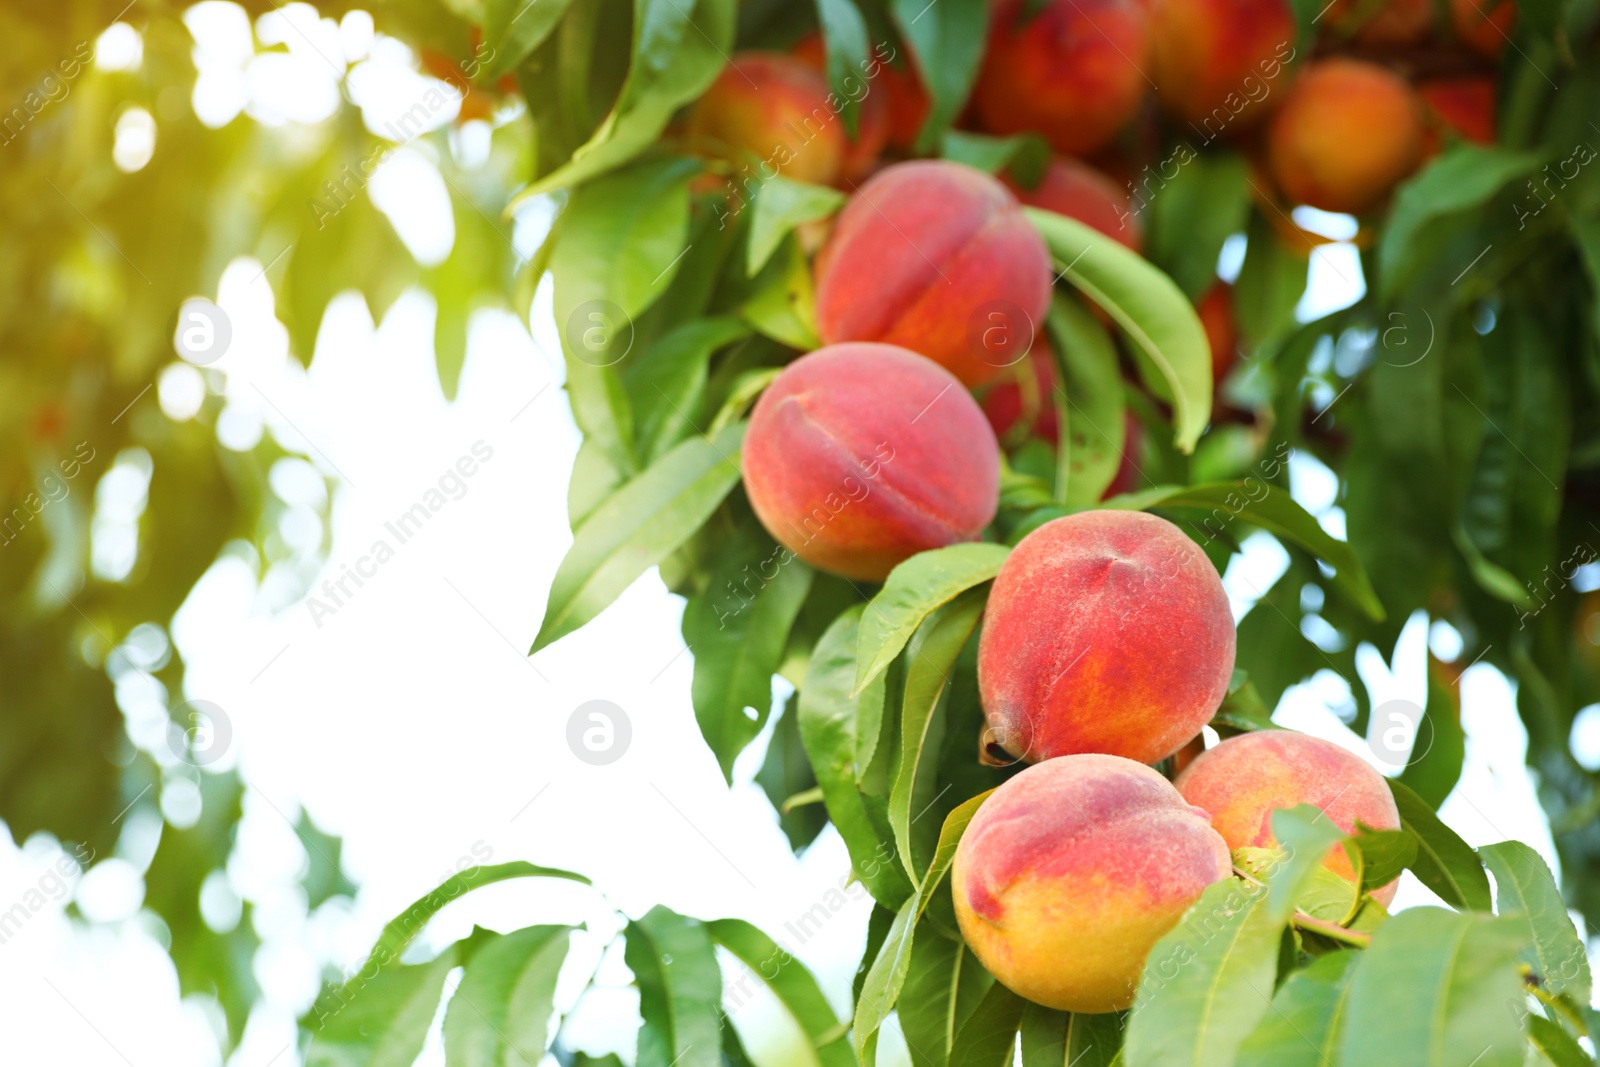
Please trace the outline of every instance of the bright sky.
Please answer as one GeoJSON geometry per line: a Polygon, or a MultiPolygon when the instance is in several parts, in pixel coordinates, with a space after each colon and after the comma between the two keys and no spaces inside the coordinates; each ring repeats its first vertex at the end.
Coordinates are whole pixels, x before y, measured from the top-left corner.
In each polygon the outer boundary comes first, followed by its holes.
{"type": "MultiPolygon", "coordinates": [[[[729,790],[697,732],[688,695],[693,663],[677,629],[683,605],[650,572],[590,626],[527,660],[551,578],[569,541],[564,500],[578,435],[566,404],[547,286],[536,302],[531,333],[503,312],[477,316],[457,402],[444,402],[433,371],[431,298],[408,294],[375,330],[362,301],[347,295],[330,309],[309,375],[290,359],[260,262],[239,260],[210,294],[232,320],[233,346],[214,366],[226,374],[223,440],[247,448],[264,431],[313,458],[274,471],[273,487],[291,508],[279,533],[307,551],[320,542],[321,474],[337,478],[330,559],[315,583],[331,614],[293,598],[289,572],[262,574],[247,547],[213,565],[172,625],[172,637],[189,666],[185,696],[220,706],[234,733],[217,769],[239,766],[250,786],[240,842],[226,875],[207,887],[207,914],[225,925],[249,898],[264,945],[254,964],[264,995],[231,1065],[291,1067],[295,1017],[311,1003],[323,963],[358,964],[385,920],[461,866],[522,858],[588,873],[605,896],[565,883],[518,882],[489,888],[451,906],[428,931],[434,949],[482,924],[498,929],[551,921],[583,922],[557,1002],[568,1005],[616,926],[612,907],[636,916],[658,902],[701,917],[739,915],[759,924],[817,972],[843,1012],[870,905],[858,890],[809,938],[787,925],[838,894],[850,865],[831,829],[800,860],[792,856],[761,791],[751,783],[765,740],[745,754],[729,790]],[[362,890],[353,905],[330,903],[309,916],[295,880],[307,857],[288,825],[302,808],[344,842],[344,867],[362,890]],[[566,743],[572,712],[598,698],[624,709],[632,738],[622,758],[601,767],[580,761],[566,743]],[[447,503],[402,544],[386,526],[436,490],[447,503]],[[320,587],[349,568],[368,574],[335,603],[320,587]],[[394,550],[380,564],[367,561],[379,539],[394,550]]],[[[141,911],[140,871],[154,846],[159,819],[135,807],[117,857],[103,857],[68,890],[51,877],[61,846],[41,836],[19,844],[0,833],[0,902],[39,889],[52,900],[0,949],[1,1059],[110,1067],[196,1067],[218,1063],[209,1031],[219,1016],[200,998],[181,999],[155,923],[141,911]],[[62,914],[69,890],[101,926],[73,926],[62,914]]],[[[1505,678],[1480,664],[1462,680],[1468,768],[1442,814],[1472,845],[1517,837],[1556,862],[1523,760],[1526,743],[1505,678]]],[[[211,87],[206,106],[313,117],[317,100],[285,91],[318,65],[264,72],[219,29],[203,62],[211,87]]],[[[440,256],[453,237],[436,170],[423,152],[405,151],[370,191],[420,256],[440,256]]],[[[1375,704],[1396,696],[1422,702],[1425,644],[1449,655],[1452,633],[1414,618],[1390,663],[1368,648],[1359,666],[1375,704]]],[[[1286,695],[1275,719],[1376,758],[1330,709],[1349,701],[1344,685],[1328,671],[1286,695]]],[[[631,1056],[633,998],[618,988],[588,997],[567,1032],[569,1044],[631,1056]]],[[[1301,315],[1307,319],[1360,297],[1359,262],[1348,244],[1321,254],[1301,315]]],[[[1281,573],[1286,557],[1272,539],[1258,534],[1224,577],[1237,616],[1281,573]]],[[[734,1013],[761,1067],[795,1063],[782,1015],[758,996],[734,1013]]],[[[1299,457],[1291,464],[1292,494],[1342,537],[1331,473],[1299,457]]],[[[165,711],[131,679],[118,690],[136,744],[160,748],[165,711]]],[[[176,361],[156,392],[169,415],[189,417],[203,381],[176,361]]],[[[323,46],[353,55],[391,47],[324,22],[323,46]]],[[[626,983],[620,957],[607,956],[599,973],[605,986],[626,983]]],[[[1433,900],[1408,874],[1396,907],[1433,900]]],[[[162,803],[179,820],[189,799],[177,788],[162,803]]],[[[231,4],[204,4],[205,16],[226,27],[231,4]]],[[[443,1064],[437,1034],[419,1064],[443,1064]]],[[[123,492],[143,494],[130,462],[123,492]]],[[[371,67],[368,83],[405,76],[371,67]]],[[[884,1051],[904,1057],[891,1032],[884,1051]]]]}

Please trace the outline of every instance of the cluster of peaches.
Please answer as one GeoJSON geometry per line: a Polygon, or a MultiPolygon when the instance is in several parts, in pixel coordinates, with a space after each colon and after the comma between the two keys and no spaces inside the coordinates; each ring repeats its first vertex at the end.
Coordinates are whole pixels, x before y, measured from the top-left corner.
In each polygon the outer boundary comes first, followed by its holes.
{"type": "MultiPolygon", "coordinates": [[[[750,504],[765,527],[794,556],[845,579],[878,582],[916,553],[981,538],[998,509],[1001,442],[1022,415],[1021,394],[1056,390],[1050,358],[1017,365],[1027,351],[1038,357],[1052,286],[1051,258],[1018,201],[1072,216],[1138,250],[1141,235],[1131,197],[1101,169],[1137,119],[1151,83],[1167,113],[1242,147],[1289,201],[1345,212],[1369,209],[1420,163],[1433,120],[1451,123],[1466,137],[1485,134],[1447,106],[1431,121],[1414,88],[1384,67],[1347,57],[1295,62],[1296,24],[1283,0],[1055,0],[1025,19],[1018,1],[994,5],[989,49],[965,121],[991,134],[1042,133],[1059,154],[1032,190],[949,161],[880,162],[885,148],[908,151],[927,105],[911,73],[878,63],[853,136],[831,114],[821,46],[813,39],[792,54],[742,53],[689,114],[686,133],[731,160],[765,159],[789,180],[841,184],[853,192],[814,256],[816,327],[824,346],[786,366],[762,395],[751,415],[740,462],[750,504]],[[985,334],[996,308],[1025,330],[996,347],[985,334]]],[[[1346,833],[1399,828],[1399,813],[1382,776],[1333,743],[1284,730],[1242,734],[1205,750],[1200,734],[1225,698],[1234,671],[1235,629],[1219,575],[1205,554],[1174,524],[1144,513],[1102,508],[1049,521],[1019,541],[995,577],[978,641],[978,687],[992,741],[1029,766],[986,799],[962,838],[952,871],[956,917],[978,959],[1014,992],[1055,1009],[1098,1013],[1128,1007],[1149,951],[1211,884],[1232,875],[1231,849],[1272,846],[1271,812],[1310,803],[1346,833]],[[1176,756],[1172,782],[1151,766],[1176,756]]],[[[1405,44],[1434,33],[1431,0],[1336,0],[1323,15],[1331,33],[1368,46],[1405,44]]],[[[1502,39],[1515,9],[1466,0],[1456,6],[1458,36],[1483,49],[1502,39]]],[[[1224,293],[1222,314],[1207,322],[1218,377],[1232,352],[1224,293]]],[[[1349,859],[1336,849],[1324,865],[1353,881],[1349,859]]],[[[1393,899],[1393,883],[1372,893],[1381,905],[1393,899]]],[[[1026,433],[1054,433],[1041,418],[1026,433]]]]}

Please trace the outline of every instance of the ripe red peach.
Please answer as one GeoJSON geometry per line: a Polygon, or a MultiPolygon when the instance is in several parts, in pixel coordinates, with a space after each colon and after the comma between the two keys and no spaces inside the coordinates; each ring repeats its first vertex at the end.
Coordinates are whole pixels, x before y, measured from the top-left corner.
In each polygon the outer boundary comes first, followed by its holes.
{"type": "Polygon", "coordinates": [[[1468,75],[1457,77],[1431,79],[1417,84],[1416,91],[1424,104],[1431,122],[1425,136],[1424,157],[1432,157],[1440,148],[1440,132],[1447,132],[1478,144],[1491,145],[1496,142],[1496,107],[1497,89],[1493,78],[1486,75],[1468,75]]]}
{"type": "Polygon", "coordinates": [[[879,75],[888,104],[889,116],[888,144],[903,153],[911,150],[931,108],[930,98],[912,59],[908,57],[904,69],[885,62],[880,68],[879,75]]]}
{"type": "Polygon", "coordinates": [[[943,365],[969,387],[979,386],[1022,358],[1032,337],[1042,332],[1052,279],[1047,249],[1014,197],[999,181],[971,167],[928,159],[889,166],[864,183],[837,217],[832,233],[814,262],[817,329],[823,342],[876,341],[904,346],[943,365]]]}
{"type": "Polygon", "coordinates": [[[1516,24],[1518,11],[1515,0],[1451,0],[1450,6],[1452,22],[1458,37],[1471,48],[1483,55],[1492,58],[1498,57],[1508,41],[1516,24]]]}
{"type": "Polygon", "coordinates": [[[1174,926],[1208,886],[1231,874],[1229,849],[1201,810],[1190,806],[1158,772],[1131,760],[1100,754],[1069,755],[1029,767],[999,787],[980,807],[959,843],[951,871],[955,911],[964,939],[987,970],[1018,995],[1057,1010],[1100,1014],[1129,1007],[1151,948],[1174,926]]]}
{"type": "Polygon", "coordinates": [[[1037,186],[1030,191],[1008,180],[1013,191],[1022,203],[1054,212],[1078,220],[1136,251],[1142,248],[1142,223],[1134,212],[1127,190],[1104,173],[1089,165],[1071,157],[1057,156],[1049,164],[1037,186]]]}
{"type": "Polygon", "coordinates": [[[1238,336],[1233,311],[1231,286],[1219,280],[1199,298],[1196,304],[1197,314],[1204,328],[1210,350],[1214,384],[1220,385],[1238,360],[1238,336]]]}
{"type": "Polygon", "coordinates": [[[765,176],[773,170],[797,181],[831,185],[840,174],[847,149],[844,125],[829,103],[829,89],[825,78],[803,60],[779,53],[753,51],[737,53],[708,90],[689,110],[688,135],[699,148],[732,162],[749,165],[765,176]]]}
{"type": "Polygon", "coordinates": [[[1157,86],[1157,99],[1167,112],[1192,124],[1206,141],[1247,129],[1264,118],[1289,81],[1288,65],[1294,57],[1297,31],[1294,15],[1285,0],[1153,0],[1151,39],[1152,75],[1157,86]]]}
{"type": "Polygon", "coordinates": [[[945,369],[912,352],[886,344],[854,343],[824,347],[789,364],[763,393],[750,418],[740,459],[745,488],[757,517],[777,541],[807,563],[846,578],[881,581],[895,565],[918,552],[978,538],[997,510],[1000,457],[996,439],[976,402],[945,369]]]}
{"type": "Polygon", "coordinates": [[[1382,67],[1359,60],[1335,58],[1318,62],[1302,73],[1273,118],[1267,144],[1270,169],[1281,191],[1291,201],[1334,212],[1362,213],[1378,205],[1420,162],[1424,131],[1416,95],[1402,79],[1382,67]]]}
{"type": "Polygon", "coordinates": [[[1144,430],[1143,424],[1129,411],[1125,411],[1124,418],[1125,435],[1119,465],[1111,483],[1102,495],[1101,500],[1108,500],[1116,496],[1135,491],[1151,484],[1142,473],[1140,459],[1142,455],[1144,430]]]}
{"type": "Polygon", "coordinates": [[[1039,131],[1060,151],[1081,156],[1103,147],[1133,115],[1149,86],[1144,73],[1150,19],[1143,0],[1049,0],[1037,14],[1026,16],[1022,0],[1002,0],[992,9],[988,49],[972,95],[976,113],[984,128],[998,135],[1039,131]]]}
{"type": "MultiPolygon", "coordinates": [[[[1184,799],[1210,813],[1212,824],[1232,849],[1276,845],[1271,828],[1272,811],[1308,803],[1325,812],[1331,822],[1346,833],[1355,833],[1357,821],[1374,830],[1400,829],[1399,812],[1382,775],[1356,755],[1331,742],[1289,730],[1266,730],[1239,735],[1224,741],[1199,756],[1174,781],[1184,799]]],[[[1329,852],[1323,866],[1349,880],[1356,876],[1345,849],[1337,847],[1329,852]]],[[[1398,881],[1373,890],[1374,899],[1387,907],[1397,890],[1398,881]]]]}
{"type": "MultiPolygon", "coordinates": [[[[879,85],[868,81],[864,73],[853,72],[857,87],[851,91],[858,101],[856,134],[852,138],[846,132],[846,145],[840,168],[840,178],[849,183],[860,181],[874,169],[885,146],[889,133],[889,103],[886,94],[879,85]]],[[[812,33],[794,47],[794,55],[809,65],[826,79],[826,51],[822,36],[812,33]]]]}
{"type": "Polygon", "coordinates": [[[1433,0],[1388,0],[1362,20],[1358,15],[1372,7],[1366,0],[1336,0],[1325,16],[1325,21],[1337,31],[1350,34],[1355,41],[1364,45],[1397,47],[1417,44],[1428,36],[1433,26],[1433,0]]]}
{"type": "Polygon", "coordinates": [[[1001,567],[989,598],[978,651],[978,680],[982,707],[999,743],[1014,756],[1033,762],[1075,753],[1100,752],[1151,764],[1175,752],[1207,724],[1226,693],[1235,660],[1235,629],[1220,577],[1203,551],[1172,522],[1144,512],[1095,509],[1052,520],[1022,538],[1001,567]]]}

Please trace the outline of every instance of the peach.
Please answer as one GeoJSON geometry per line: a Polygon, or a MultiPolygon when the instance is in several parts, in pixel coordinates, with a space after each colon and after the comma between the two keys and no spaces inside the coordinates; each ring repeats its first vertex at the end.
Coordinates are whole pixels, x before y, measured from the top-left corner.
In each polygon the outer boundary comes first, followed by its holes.
{"type": "MultiPolygon", "coordinates": [[[[1212,823],[1231,849],[1275,846],[1270,817],[1275,810],[1311,803],[1345,833],[1355,833],[1357,821],[1374,830],[1400,829],[1398,809],[1382,775],[1356,755],[1331,742],[1289,730],[1265,730],[1231,737],[1203,753],[1179,775],[1174,783],[1184,799],[1210,813],[1212,823]]],[[[1322,865],[1353,882],[1355,872],[1344,848],[1332,849],[1322,865]]],[[[1387,907],[1399,886],[1397,880],[1372,891],[1373,898],[1387,907]]]]}
{"type": "Polygon", "coordinates": [[[1050,297],[1051,275],[1048,251],[1016,200],[999,181],[975,169],[951,162],[927,160],[890,165],[862,185],[838,216],[833,231],[814,262],[816,323],[823,342],[874,341],[903,346],[937,361],[969,387],[979,386],[1022,358],[1034,336],[1041,332],[1050,297]]]}
{"type": "Polygon", "coordinates": [[[1492,58],[1498,57],[1508,41],[1517,21],[1517,6],[1514,0],[1451,0],[1450,6],[1452,22],[1458,37],[1471,48],[1483,55],[1492,58]]]}
{"type": "Polygon", "coordinates": [[[1005,986],[1028,1000],[1059,1010],[1099,1014],[1129,1007],[1150,950],[1210,885],[1231,875],[1230,851],[1203,811],[1188,804],[1161,774],[1130,759],[1079,753],[1031,766],[999,787],[981,806],[959,842],[952,869],[953,900],[962,935],[980,962],[1005,986]]]}
{"type": "Polygon", "coordinates": [[[1359,60],[1333,58],[1314,64],[1300,76],[1272,120],[1267,146],[1270,169],[1280,189],[1291,201],[1330,211],[1358,214],[1377,206],[1420,163],[1424,132],[1417,98],[1405,81],[1382,67],[1359,60]]]}
{"type": "Polygon", "coordinates": [[[1497,89],[1493,78],[1485,75],[1431,79],[1417,84],[1416,91],[1426,107],[1431,123],[1425,136],[1424,155],[1430,157],[1439,150],[1440,132],[1447,131],[1468,141],[1486,145],[1493,145],[1496,140],[1496,109],[1497,89]]]}
{"type": "Polygon", "coordinates": [[[1231,286],[1219,280],[1199,298],[1196,304],[1196,311],[1204,328],[1210,350],[1214,384],[1220,385],[1238,360],[1238,337],[1233,312],[1231,286]]]}
{"type": "Polygon", "coordinates": [[[1370,0],[1337,0],[1325,16],[1327,23],[1340,33],[1348,33],[1359,43],[1371,46],[1403,46],[1417,44],[1428,36],[1433,26],[1433,0],[1387,0],[1373,11],[1370,0]]]}
{"type": "Polygon", "coordinates": [[[1241,131],[1260,121],[1270,109],[1270,101],[1287,80],[1287,65],[1294,57],[1297,32],[1294,16],[1285,0],[1153,0],[1151,40],[1152,73],[1157,87],[1157,98],[1167,112],[1193,124],[1208,142],[1226,132],[1241,131]]]}
{"type": "Polygon", "coordinates": [[[845,578],[881,581],[895,565],[918,552],[978,538],[997,510],[1000,456],[995,437],[976,402],[945,369],[910,351],[884,344],[858,343],[829,346],[794,361],[775,378],[754,407],[744,441],[741,462],[745,488],[757,517],[776,540],[807,563],[845,578]]]}
{"type": "Polygon", "coordinates": [[[1120,463],[1111,483],[1102,495],[1102,500],[1108,500],[1115,496],[1136,491],[1141,487],[1141,483],[1150,484],[1140,469],[1139,458],[1142,453],[1142,444],[1144,432],[1143,424],[1129,411],[1124,411],[1125,434],[1120,463]]]}
{"type": "Polygon", "coordinates": [[[983,395],[982,408],[997,438],[1006,446],[1015,447],[1036,436],[1054,446],[1059,442],[1059,421],[1055,405],[1057,376],[1053,354],[1045,335],[1041,333],[1035,339],[1027,359],[1005,369],[983,395]]]}
{"type": "Polygon", "coordinates": [[[1133,209],[1127,190],[1098,169],[1076,159],[1058,156],[1051,161],[1037,186],[1030,191],[1007,181],[1022,203],[1054,212],[1078,220],[1136,251],[1142,247],[1142,225],[1133,209]]]}
{"type": "Polygon", "coordinates": [[[1219,575],[1203,551],[1172,522],[1144,512],[1099,510],[1076,513],[1045,523],[1018,542],[995,578],[980,636],[977,675],[982,706],[999,743],[1014,756],[1033,762],[1075,753],[1100,752],[1151,764],[1177,751],[1210,720],[1226,692],[1235,660],[1235,629],[1219,575]]]}
{"type": "Polygon", "coordinates": [[[702,149],[732,162],[751,165],[764,175],[774,171],[797,181],[828,185],[838,179],[847,151],[844,125],[829,103],[829,89],[825,78],[803,60],[776,52],[738,52],[708,90],[689,110],[688,135],[702,149]]]}
{"type": "MultiPolygon", "coordinates": [[[[846,130],[846,147],[842,158],[839,178],[852,184],[862,179],[876,166],[888,138],[890,117],[886,93],[866,79],[864,74],[856,73],[858,91],[851,90],[859,101],[856,134],[851,138],[846,130]]],[[[824,42],[820,34],[811,34],[795,45],[794,54],[826,78],[826,51],[824,42]]]]}
{"type": "Polygon", "coordinates": [[[1149,85],[1141,69],[1146,63],[1149,17],[1143,0],[1051,0],[1031,18],[1024,15],[1022,0],[1002,0],[992,9],[989,45],[972,94],[976,114],[985,129],[998,134],[1040,132],[1061,152],[1082,155],[1100,148],[1133,116],[1149,85]]]}

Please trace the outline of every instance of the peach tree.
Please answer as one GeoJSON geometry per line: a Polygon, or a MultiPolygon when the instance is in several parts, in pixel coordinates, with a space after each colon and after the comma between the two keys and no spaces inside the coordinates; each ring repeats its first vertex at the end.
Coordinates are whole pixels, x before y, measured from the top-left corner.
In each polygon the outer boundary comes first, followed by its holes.
{"type": "MultiPolygon", "coordinates": [[[[546,197],[556,220],[516,287],[524,302],[547,283],[581,445],[567,501],[572,533],[531,652],[582,628],[651,568],[682,598],[697,725],[726,776],[752,744],[775,819],[798,852],[831,826],[874,905],[849,1005],[831,1000],[786,947],[748,924],[655,911],[616,920],[640,999],[640,1067],[747,1062],[724,1000],[721,957],[768,983],[822,1064],[870,1063],[892,1013],[915,1064],[1451,1064],[1590,1063],[1597,1031],[1587,953],[1567,910],[1600,920],[1596,778],[1568,745],[1578,709],[1597,701],[1595,557],[1600,189],[1589,170],[1600,76],[1594,4],[1287,3],[848,0],[540,0],[453,0],[474,35],[481,84],[514,77],[533,139],[514,206],[546,197]],[[1511,677],[1564,881],[1524,843],[1469,846],[1436,815],[1463,772],[1459,676],[1481,662],[1511,677]],[[1373,708],[1356,667],[1358,647],[1393,651],[1402,626],[1447,623],[1429,655],[1426,705],[1373,708]],[[1349,689],[1343,719],[1393,773],[1271,724],[1284,692],[1324,671],[1349,689]],[[1235,623],[1219,575],[1257,534],[1279,544],[1287,563],[1235,623]],[[1337,492],[1314,516],[1291,493],[1291,471],[1329,471],[1337,492]],[[1385,910],[1407,870],[1441,905],[1385,910]],[[1322,312],[1307,274],[1342,275],[1345,306],[1322,312]]],[[[504,878],[582,876],[519,863],[464,871],[395,921],[361,972],[331,985],[307,1020],[309,1063],[409,1062],[456,966],[465,971],[443,1014],[447,1063],[588,1060],[549,1025],[566,930],[479,931],[428,962],[401,958],[428,915],[466,891],[504,878]]]]}

